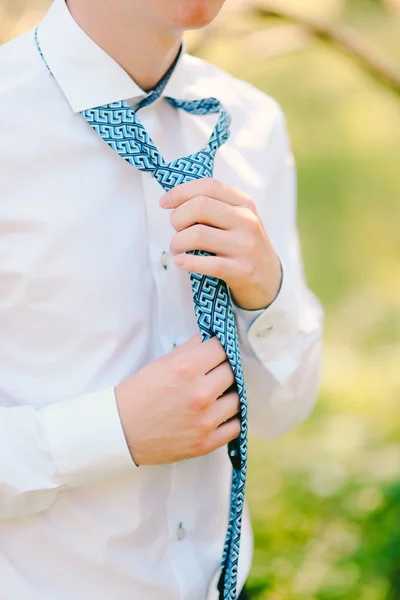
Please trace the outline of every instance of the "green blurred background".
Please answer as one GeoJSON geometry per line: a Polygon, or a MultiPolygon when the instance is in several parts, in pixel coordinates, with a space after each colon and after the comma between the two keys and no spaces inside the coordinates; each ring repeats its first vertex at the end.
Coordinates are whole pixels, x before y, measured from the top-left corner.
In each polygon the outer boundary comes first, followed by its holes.
{"type": "MultiPolygon", "coordinates": [[[[305,36],[298,28],[242,10],[252,3],[248,0],[229,0],[206,38],[202,41],[196,33],[188,38],[198,54],[249,81],[276,98],[285,110],[298,167],[299,185],[298,219],[309,285],[321,299],[325,309],[325,364],[319,401],[312,417],[294,432],[271,444],[252,439],[248,497],[255,530],[255,557],[249,585],[252,598],[259,600],[400,600],[400,266],[400,97],[370,78],[354,62],[328,45],[305,36]]],[[[284,0],[275,4],[327,22],[347,23],[358,30],[378,50],[400,63],[400,0],[284,0]]],[[[50,0],[0,0],[0,44],[33,26],[42,16],[50,0]]]]}

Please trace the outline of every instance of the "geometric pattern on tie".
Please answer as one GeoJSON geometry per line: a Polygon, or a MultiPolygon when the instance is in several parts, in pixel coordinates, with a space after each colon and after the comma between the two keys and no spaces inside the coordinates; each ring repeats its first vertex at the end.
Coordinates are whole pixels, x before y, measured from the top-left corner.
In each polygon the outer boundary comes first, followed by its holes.
{"type": "MultiPolygon", "coordinates": [[[[171,105],[196,115],[218,113],[218,120],[207,144],[199,151],[167,163],[162,156],[141,122],[137,114],[138,110],[154,102],[161,94],[173,70],[174,64],[155,88],[134,110],[124,101],[115,102],[107,105],[83,111],[82,115],[95,132],[116,152],[134,167],[153,176],[165,191],[185,182],[213,175],[214,160],[217,149],[229,139],[230,115],[217,99],[212,97],[199,100],[177,100],[169,97],[165,98],[171,105]]],[[[234,374],[240,402],[241,430],[239,437],[228,444],[228,451],[232,465],[232,472],[229,519],[222,560],[221,575],[218,585],[220,600],[236,600],[237,576],[246,479],[248,422],[246,390],[244,381],[237,328],[228,286],[223,280],[195,273],[190,273],[195,315],[203,342],[216,335],[224,349],[234,374]]],[[[35,34],[37,48],[45,64],[50,71],[39,45],[37,28],[35,34]]],[[[210,256],[206,251],[194,250],[190,254],[210,256]]]]}

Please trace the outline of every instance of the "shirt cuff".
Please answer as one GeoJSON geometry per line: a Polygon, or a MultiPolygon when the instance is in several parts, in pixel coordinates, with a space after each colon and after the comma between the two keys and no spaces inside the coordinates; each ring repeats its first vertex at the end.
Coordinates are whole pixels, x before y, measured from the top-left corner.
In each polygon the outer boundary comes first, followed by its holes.
{"type": "Polygon", "coordinates": [[[41,410],[39,414],[47,437],[49,448],[59,476],[63,484],[68,487],[74,487],[94,482],[127,469],[132,470],[136,469],[128,448],[117,408],[114,388],[76,397],[49,406],[41,410]]]}
{"type": "Polygon", "coordinates": [[[281,287],[276,298],[267,308],[254,311],[248,310],[238,307],[234,304],[234,309],[242,352],[251,358],[256,358],[269,370],[280,383],[284,382],[297,366],[297,360],[288,352],[293,344],[299,328],[299,302],[298,295],[292,283],[290,275],[284,264],[282,264],[282,280],[281,287]]]}

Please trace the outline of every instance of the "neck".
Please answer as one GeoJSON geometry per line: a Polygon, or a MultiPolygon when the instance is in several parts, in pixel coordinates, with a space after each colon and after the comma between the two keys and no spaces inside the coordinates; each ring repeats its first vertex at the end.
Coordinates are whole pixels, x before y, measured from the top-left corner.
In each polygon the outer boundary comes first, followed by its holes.
{"type": "Polygon", "coordinates": [[[115,60],[132,78],[143,90],[147,91],[154,88],[172,64],[178,53],[182,39],[182,31],[167,31],[149,15],[144,15],[142,11],[137,10],[137,15],[134,10],[135,2],[129,2],[129,12],[124,3],[95,0],[66,0],[69,9],[74,19],[87,35],[115,60]]]}

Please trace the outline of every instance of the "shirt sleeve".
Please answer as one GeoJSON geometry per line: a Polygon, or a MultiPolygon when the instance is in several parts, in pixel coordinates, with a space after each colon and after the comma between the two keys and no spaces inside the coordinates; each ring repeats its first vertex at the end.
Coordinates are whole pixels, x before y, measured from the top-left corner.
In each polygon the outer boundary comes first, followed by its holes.
{"type": "Polygon", "coordinates": [[[85,485],[116,474],[122,471],[136,468],[131,458],[120,421],[114,392],[114,388],[67,399],[38,411],[30,406],[23,406],[0,409],[0,519],[17,518],[46,510],[54,501],[58,493],[64,489],[85,485]]]}
{"type": "Polygon", "coordinates": [[[233,304],[238,328],[244,374],[249,404],[249,425],[251,431],[262,437],[273,438],[280,436],[306,418],[314,405],[318,390],[321,366],[323,313],[319,302],[307,286],[303,268],[296,224],[296,172],[283,116],[280,110],[271,134],[269,150],[276,158],[269,180],[265,204],[257,207],[261,220],[281,261],[283,278],[280,290],[274,302],[268,308],[257,310],[245,310],[233,304]]]}

